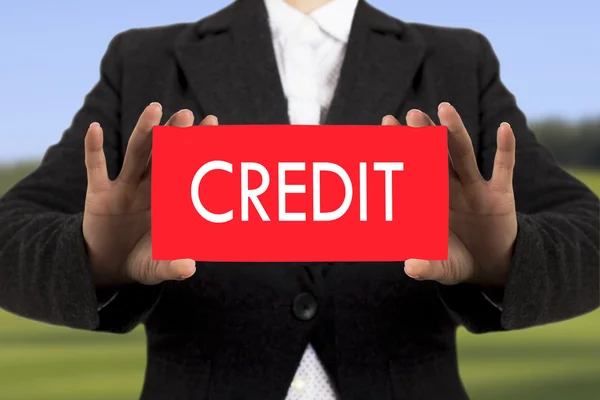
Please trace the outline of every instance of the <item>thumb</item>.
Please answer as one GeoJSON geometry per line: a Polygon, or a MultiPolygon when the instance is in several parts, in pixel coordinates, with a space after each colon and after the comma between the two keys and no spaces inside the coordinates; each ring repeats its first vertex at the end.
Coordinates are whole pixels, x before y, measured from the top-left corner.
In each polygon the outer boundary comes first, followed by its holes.
{"type": "Polygon", "coordinates": [[[419,281],[432,280],[447,285],[453,285],[458,283],[456,276],[459,275],[453,272],[452,265],[447,261],[432,261],[416,259],[410,259],[405,261],[404,272],[410,277],[419,281]]]}
{"type": "Polygon", "coordinates": [[[152,277],[148,277],[150,281],[158,283],[166,281],[179,280],[184,280],[192,276],[196,272],[195,261],[191,259],[178,259],[180,260],[166,261],[160,261],[156,262],[155,267],[151,273],[152,277]]]}

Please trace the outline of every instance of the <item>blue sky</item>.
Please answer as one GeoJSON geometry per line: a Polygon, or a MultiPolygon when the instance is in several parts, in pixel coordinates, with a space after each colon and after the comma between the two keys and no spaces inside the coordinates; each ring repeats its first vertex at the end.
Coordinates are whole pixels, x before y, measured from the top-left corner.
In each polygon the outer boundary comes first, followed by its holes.
{"type": "MultiPolygon", "coordinates": [[[[111,38],[120,31],[135,27],[143,27],[198,20],[230,3],[225,0],[173,0],[169,1],[133,0],[76,1],[72,0],[34,0],[30,1],[5,1],[0,10],[0,115],[3,119],[0,134],[0,162],[10,162],[22,159],[39,158],[48,146],[56,142],[81,104],[85,95],[98,79],[99,62],[111,38]]],[[[501,61],[503,80],[516,96],[520,106],[532,120],[548,116],[557,116],[572,120],[600,114],[600,43],[600,5],[593,0],[540,1],[431,0],[427,1],[371,0],[371,4],[400,19],[439,25],[467,27],[481,32],[489,38],[501,61]]]]}

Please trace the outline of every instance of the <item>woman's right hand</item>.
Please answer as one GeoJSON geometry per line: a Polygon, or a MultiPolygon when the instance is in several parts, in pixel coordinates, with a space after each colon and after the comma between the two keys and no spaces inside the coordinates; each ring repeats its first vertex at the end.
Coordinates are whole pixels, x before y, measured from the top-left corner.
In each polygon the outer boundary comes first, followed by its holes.
{"type": "MultiPolygon", "coordinates": [[[[150,218],[150,176],[152,140],[152,128],[159,125],[162,115],[162,107],[157,103],[152,103],[142,113],[128,143],[122,169],[118,177],[112,182],[108,176],[105,155],[103,149],[103,131],[98,123],[91,124],[85,137],[85,155],[88,183],[83,221],[83,234],[86,244],[96,287],[115,286],[135,282],[148,285],[158,284],[164,281],[186,279],[195,273],[195,260],[185,259],[166,261],[152,260],[150,218]]],[[[173,115],[165,125],[187,127],[194,125],[194,116],[190,110],[181,110],[173,115]]],[[[217,119],[213,116],[207,116],[200,125],[218,125],[217,119]]]]}

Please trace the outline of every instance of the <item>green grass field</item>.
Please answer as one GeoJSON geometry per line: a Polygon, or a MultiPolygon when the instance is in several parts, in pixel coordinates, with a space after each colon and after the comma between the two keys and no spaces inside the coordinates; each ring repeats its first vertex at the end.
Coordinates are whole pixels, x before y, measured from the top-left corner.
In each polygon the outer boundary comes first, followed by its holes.
{"type": "MultiPolygon", "coordinates": [[[[145,363],[145,337],[141,328],[127,335],[112,335],[77,331],[36,323],[0,311],[0,400],[125,400],[138,398],[143,379],[145,363]]],[[[474,400],[600,400],[600,310],[570,321],[516,332],[479,335],[473,335],[461,330],[459,337],[459,347],[462,376],[469,392],[474,400]]],[[[0,194],[28,171],[29,167],[0,168],[0,194]]],[[[580,170],[572,172],[600,194],[600,172],[580,170]]]]}

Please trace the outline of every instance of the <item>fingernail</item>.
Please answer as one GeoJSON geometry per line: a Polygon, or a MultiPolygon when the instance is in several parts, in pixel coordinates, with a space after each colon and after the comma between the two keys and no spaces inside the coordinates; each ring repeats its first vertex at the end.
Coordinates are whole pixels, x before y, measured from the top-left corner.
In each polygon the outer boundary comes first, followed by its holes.
{"type": "Polygon", "coordinates": [[[97,122],[92,122],[89,127],[89,128],[93,128],[92,127],[96,126],[100,127],[100,124],[97,122]]]}
{"type": "Polygon", "coordinates": [[[420,110],[416,109],[412,109],[408,111],[407,115],[411,113],[415,113],[422,114],[422,112],[420,110]]]}
{"type": "Polygon", "coordinates": [[[186,279],[192,276],[196,271],[196,270],[195,266],[190,266],[186,268],[188,272],[186,273],[188,274],[182,274],[180,277],[181,280],[186,279]]]}
{"type": "Polygon", "coordinates": [[[411,272],[412,270],[413,269],[409,266],[405,266],[404,269],[405,273],[410,277],[416,279],[420,278],[420,276],[419,275],[415,275],[411,272]]]}
{"type": "Polygon", "coordinates": [[[501,126],[505,126],[509,128],[511,128],[511,125],[510,124],[506,122],[503,122],[502,121],[501,126]]]}
{"type": "Polygon", "coordinates": [[[152,102],[151,104],[150,102],[150,106],[154,105],[158,106],[162,111],[162,105],[160,103],[156,102],[152,102]]]}
{"type": "Polygon", "coordinates": [[[439,104],[438,109],[438,110],[441,109],[442,106],[444,105],[451,106],[451,104],[447,102],[443,102],[439,104]]]}

